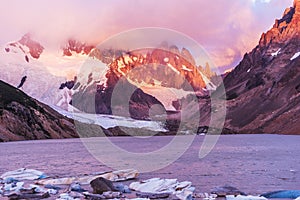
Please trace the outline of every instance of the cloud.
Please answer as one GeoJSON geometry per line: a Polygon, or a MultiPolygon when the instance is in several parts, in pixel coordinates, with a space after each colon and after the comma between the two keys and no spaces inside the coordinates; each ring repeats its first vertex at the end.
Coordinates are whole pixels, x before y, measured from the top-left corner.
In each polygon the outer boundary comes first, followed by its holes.
{"type": "Polygon", "coordinates": [[[253,3],[258,3],[256,2],[263,3],[268,3],[272,1],[270,0],[252,0],[253,3]]]}
{"type": "Polygon", "coordinates": [[[218,66],[231,66],[235,65],[244,53],[252,49],[257,43],[262,32],[267,30],[273,23],[275,18],[279,18],[285,8],[292,5],[292,0],[281,0],[271,1],[266,4],[263,0],[257,1],[254,4],[252,0],[216,0],[212,1],[198,0],[188,0],[184,1],[178,0],[144,1],[146,0],[88,0],[84,1],[74,0],[47,0],[43,1],[35,0],[20,1],[16,0],[6,0],[2,5],[0,9],[0,20],[1,24],[0,43],[16,40],[21,37],[24,33],[31,32],[39,40],[43,41],[43,44],[51,46],[57,46],[70,37],[74,37],[83,41],[94,42],[100,42],[114,34],[133,28],[147,27],[152,26],[173,29],[183,33],[191,37],[205,47],[218,66]]]}

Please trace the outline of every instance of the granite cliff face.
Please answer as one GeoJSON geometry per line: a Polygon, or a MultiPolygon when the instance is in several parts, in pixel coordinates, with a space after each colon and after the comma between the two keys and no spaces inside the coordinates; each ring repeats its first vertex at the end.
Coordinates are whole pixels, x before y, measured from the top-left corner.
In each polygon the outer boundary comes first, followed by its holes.
{"type": "Polygon", "coordinates": [[[225,127],[237,133],[271,133],[294,134],[300,134],[300,111],[300,36],[300,0],[295,0],[293,7],[286,9],[281,19],[275,21],[274,27],[262,35],[258,45],[249,53],[245,54],[243,59],[235,69],[225,77],[224,82],[228,107],[225,127]]]}
{"type": "Polygon", "coordinates": [[[276,18],[275,23],[271,29],[265,33],[263,33],[259,42],[259,46],[261,47],[265,47],[276,44],[288,43],[289,41],[290,40],[296,37],[299,37],[300,25],[300,1],[298,0],[294,0],[294,2],[293,7],[288,8],[285,10],[283,15],[281,19],[277,19],[276,18]]]}
{"type": "Polygon", "coordinates": [[[109,49],[100,50],[96,49],[91,52],[90,57],[99,61],[104,65],[104,76],[96,75],[96,72],[100,67],[93,69],[86,73],[85,81],[79,77],[72,88],[75,92],[72,98],[72,105],[83,111],[91,113],[95,112],[99,114],[111,114],[131,117],[137,119],[149,119],[149,110],[156,104],[163,108],[158,109],[159,113],[170,111],[179,111],[180,108],[171,102],[168,108],[163,100],[147,92],[152,89],[157,89],[164,93],[164,89],[169,88],[177,90],[181,90],[187,93],[196,91],[203,93],[216,87],[209,79],[217,75],[211,71],[208,64],[204,67],[196,66],[194,58],[186,48],[180,50],[175,46],[165,46],[156,48],[142,49],[130,51],[109,49]],[[113,95],[117,101],[112,102],[113,95]],[[123,114],[127,111],[129,115],[123,114]],[[207,77],[205,80],[202,75],[207,77]]]}
{"type": "Polygon", "coordinates": [[[62,47],[63,55],[64,56],[72,56],[74,54],[83,54],[87,55],[96,47],[93,45],[91,45],[80,42],[74,39],[69,39],[64,47],[62,47]]]}
{"type": "Polygon", "coordinates": [[[61,115],[48,106],[39,102],[28,96],[20,90],[15,88],[4,82],[0,81],[0,142],[6,141],[25,140],[33,139],[68,138],[73,138],[78,136],[75,130],[75,126],[71,120],[61,115]]]}

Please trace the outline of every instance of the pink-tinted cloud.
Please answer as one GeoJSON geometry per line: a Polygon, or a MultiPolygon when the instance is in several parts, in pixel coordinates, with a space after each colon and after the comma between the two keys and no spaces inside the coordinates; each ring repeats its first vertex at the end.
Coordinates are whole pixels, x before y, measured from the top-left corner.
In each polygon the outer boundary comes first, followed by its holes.
{"type": "Polygon", "coordinates": [[[20,1],[14,0],[8,0],[0,7],[0,20],[1,24],[0,43],[11,41],[21,37],[24,33],[29,32],[33,33],[35,37],[50,46],[58,45],[68,38],[74,37],[84,41],[95,42],[100,42],[112,35],[133,28],[147,27],[152,26],[173,29],[183,33],[191,37],[205,47],[215,62],[217,66],[229,67],[234,65],[240,60],[244,53],[252,49],[257,43],[262,32],[267,30],[273,23],[275,19],[280,17],[285,8],[292,5],[292,0],[273,0],[268,3],[262,1],[244,0],[216,0],[212,1],[200,0],[163,0],[159,1],[143,0],[88,0],[84,1],[74,0],[47,0],[43,1],[35,0],[20,1]]]}

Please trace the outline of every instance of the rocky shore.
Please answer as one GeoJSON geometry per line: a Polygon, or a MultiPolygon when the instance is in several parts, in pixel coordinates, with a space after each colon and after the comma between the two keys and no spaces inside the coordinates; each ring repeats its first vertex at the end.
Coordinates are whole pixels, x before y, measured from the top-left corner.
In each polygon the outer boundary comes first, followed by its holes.
{"type": "MultiPolygon", "coordinates": [[[[169,179],[176,179],[180,182],[189,181],[195,189],[194,194],[209,193],[216,187],[220,187],[228,185],[234,187],[247,194],[256,195],[268,192],[280,190],[297,190],[299,185],[300,173],[299,136],[273,135],[225,135],[220,138],[210,154],[204,158],[200,159],[198,157],[199,149],[204,139],[204,136],[197,136],[192,144],[180,158],[168,166],[158,170],[139,174],[135,179],[123,182],[123,184],[129,186],[132,182],[136,182],[154,178],[169,179]]],[[[57,140],[43,140],[1,143],[0,145],[1,155],[0,174],[21,168],[35,169],[44,172],[49,178],[53,179],[58,178],[90,175],[95,173],[111,171],[113,170],[93,157],[87,150],[84,145],[88,142],[93,142],[93,139],[69,139],[57,140]]],[[[119,147],[132,152],[149,152],[162,147],[170,142],[174,136],[158,136],[149,138],[123,137],[117,137],[109,138],[111,142],[119,147]]],[[[116,152],[111,152],[109,156],[113,159],[116,155],[116,152]]],[[[131,194],[130,199],[137,196],[131,194]]],[[[121,163],[127,160],[120,160],[121,163]]]]}

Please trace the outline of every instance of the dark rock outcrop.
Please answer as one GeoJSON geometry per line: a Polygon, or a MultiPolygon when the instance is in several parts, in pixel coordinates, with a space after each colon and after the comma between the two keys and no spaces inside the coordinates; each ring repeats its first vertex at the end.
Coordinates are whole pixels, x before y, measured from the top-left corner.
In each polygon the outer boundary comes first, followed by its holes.
{"type": "Polygon", "coordinates": [[[112,181],[106,179],[102,177],[99,177],[95,179],[90,182],[91,187],[93,188],[93,193],[96,194],[102,194],[103,192],[112,191],[117,191],[114,186],[112,182],[112,181]]]}
{"type": "Polygon", "coordinates": [[[98,86],[91,86],[87,88],[84,92],[79,92],[74,94],[72,98],[72,105],[81,110],[89,113],[106,114],[112,114],[122,116],[131,117],[135,119],[149,119],[149,111],[152,106],[156,104],[163,106],[156,98],[143,92],[142,90],[129,83],[126,79],[119,79],[114,75],[112,73],[108,79],[109,85],[105,88],[98,86]]]}
{"type": "Polygon", "coordinates": [[[61,115],[48,106],[39,102],[28,96],[20,90],[17,89],[4,82],[0,81],[0,141],[4,141],[27,140],[32,139],[69,138],[78,137],[73,122],[69,119],[61,115]]]}
{"type": "Polygon", "coordinates": [[[62,82],[59,88],[60,89],[68,88],[69,90],[73,88],[77,79],[76,75],[73,80],[67,81],[63,83],[62,82]]]}

